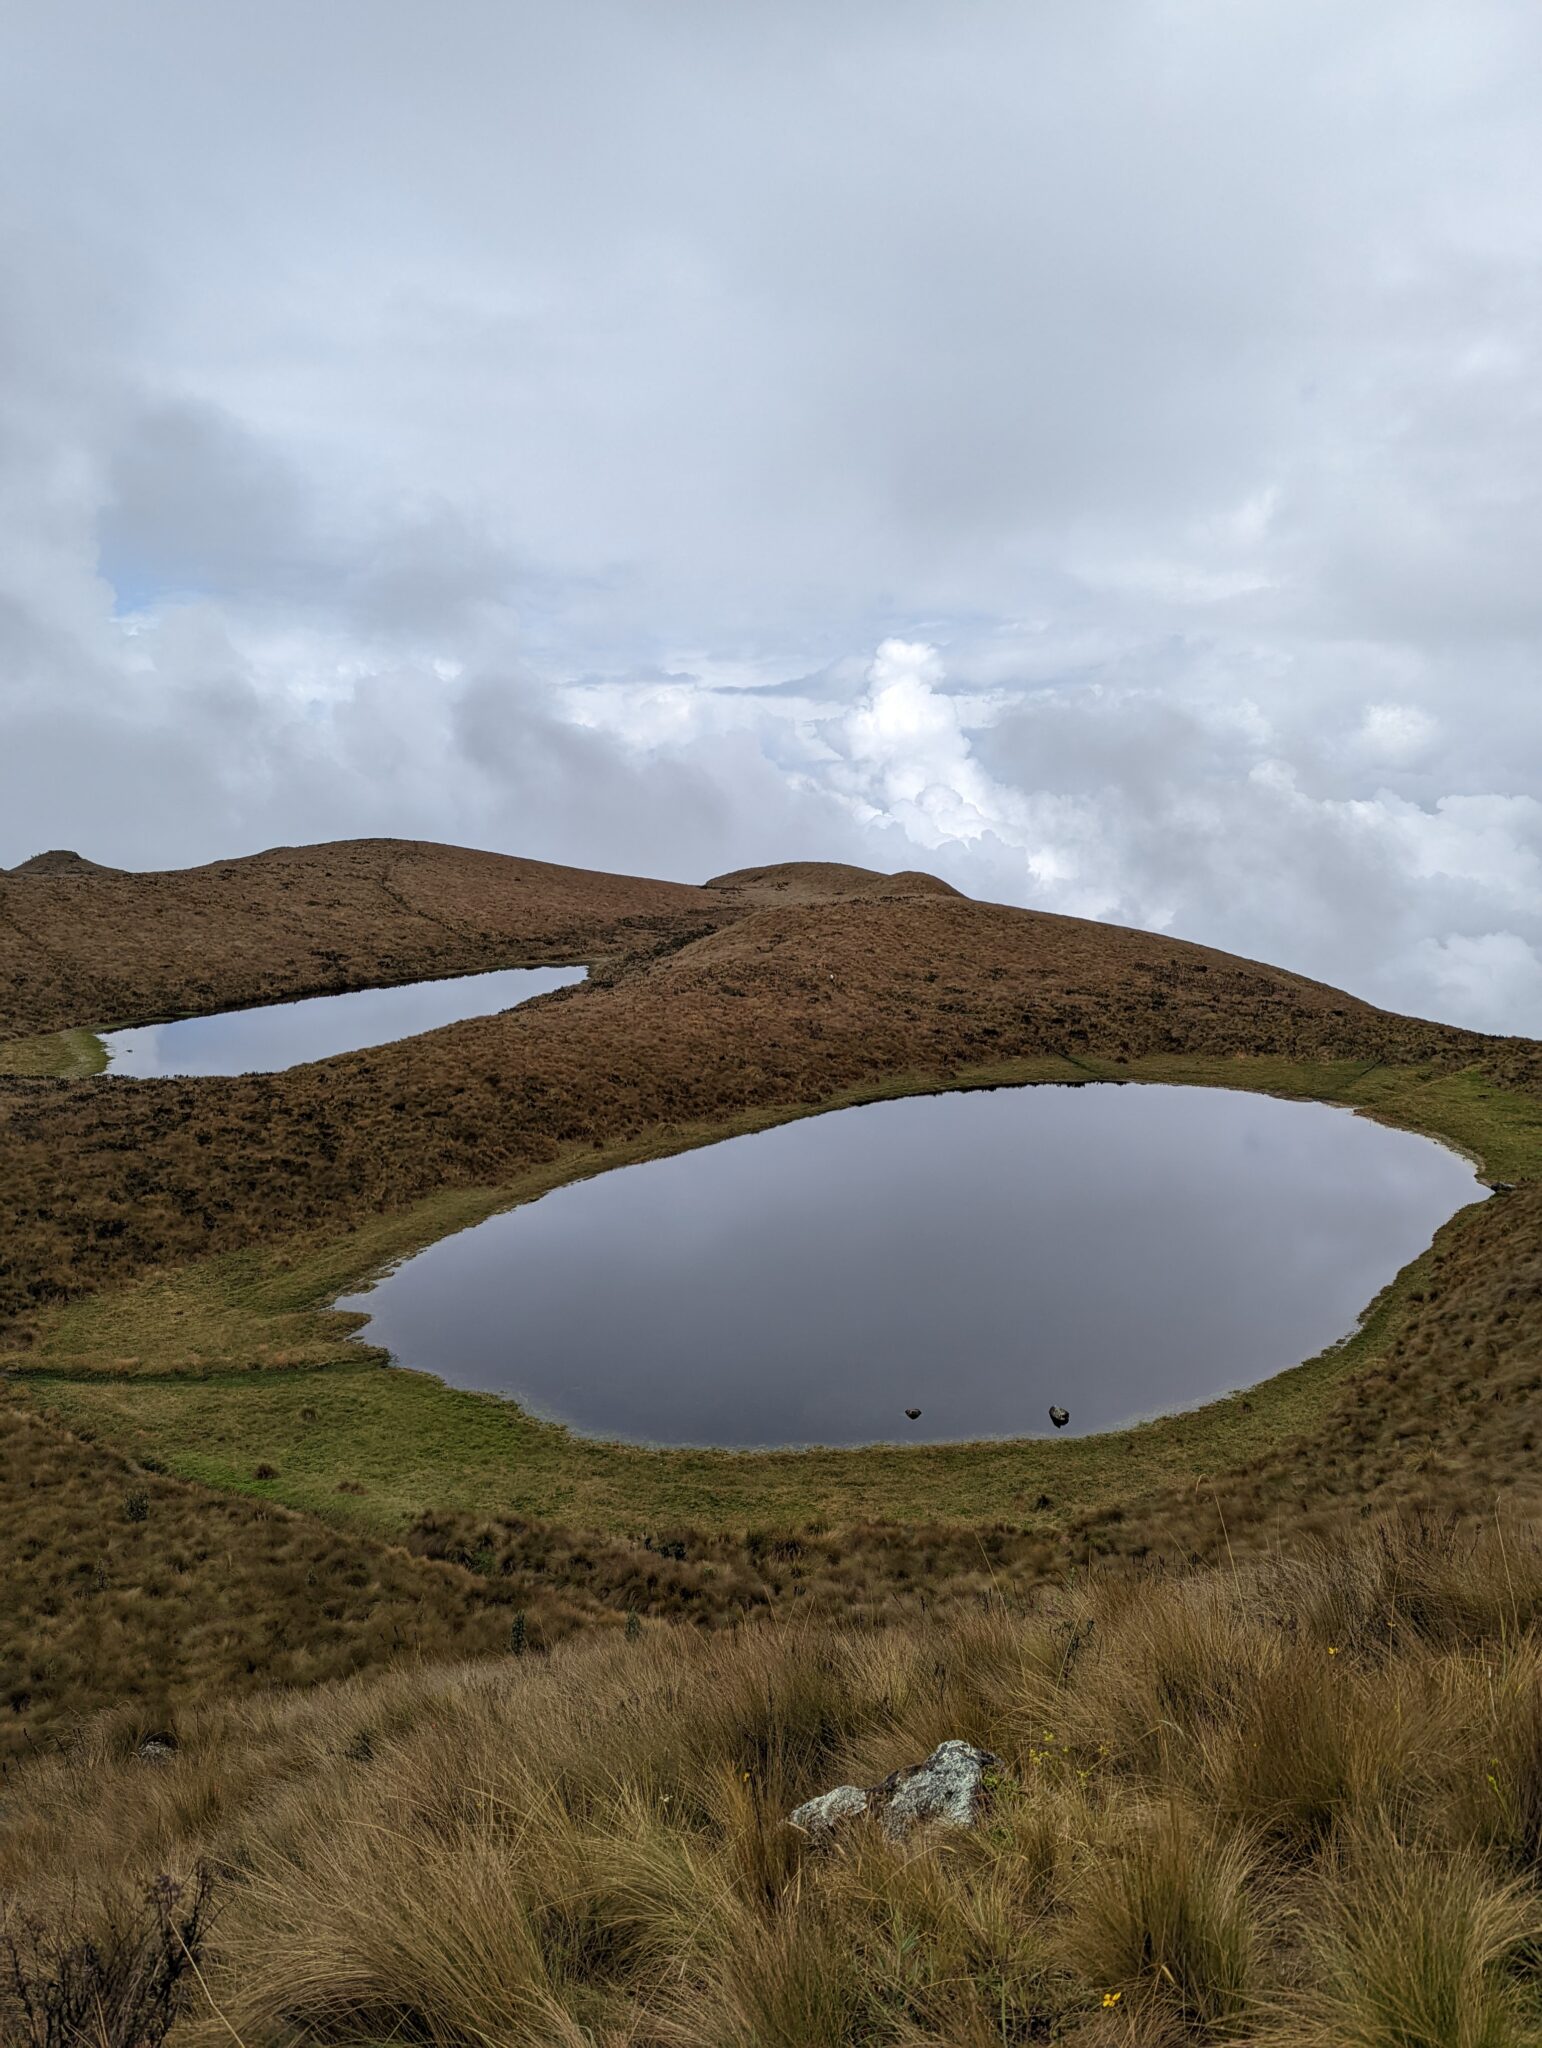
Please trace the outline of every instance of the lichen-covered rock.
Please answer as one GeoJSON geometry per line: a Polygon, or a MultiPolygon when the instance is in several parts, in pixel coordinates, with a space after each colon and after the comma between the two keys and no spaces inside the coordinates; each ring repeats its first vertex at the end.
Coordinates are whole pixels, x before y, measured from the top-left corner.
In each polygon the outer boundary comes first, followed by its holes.
{"type": "Polygon", "coordinates": [[[789,1817],[789,1824],[817,1840],[827,1840],[840,1823],[864,1814],[873,1817],[890,1837],[901,1837],[917,1825],[932,1824],[954,1827],[970,1827],[989,1804],[993,1783],[1003,1767],[998,1757],[956,1738],[942,1743],[924,1762],[901,1768],[874,1787],[839,1786],[800,1805],[789,1817]]]}
{"type": "Polygon", "coordinates": [[[789,1824],[813,1835],[824,1835],[832,1831],[838,1822],[855,1817],[867,1811],[870,1795],[868,1790],[851,1785],[841,1785],[802,1804],[789,1816],[789,1824]]]}

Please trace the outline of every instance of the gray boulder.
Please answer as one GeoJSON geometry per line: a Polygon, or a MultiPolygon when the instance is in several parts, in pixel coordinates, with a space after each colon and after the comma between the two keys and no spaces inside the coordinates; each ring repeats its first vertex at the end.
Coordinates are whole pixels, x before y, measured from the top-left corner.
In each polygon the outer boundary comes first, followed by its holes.
{"type": "Polygon", "coordinates": [[[828,1841],[839,1824],[865,1814],[876,1820],[887,1835],[896,1839],[919,1825],[970,1827],[989,1806],[993,1785],[1003,1768],[997,1756],[958,1739],[943,1742],[924,1762],[901,1768],[874,1787],[839,1786],[800,1805],[789,1815],[789,1824],[817,1841],[828,1841]]]}

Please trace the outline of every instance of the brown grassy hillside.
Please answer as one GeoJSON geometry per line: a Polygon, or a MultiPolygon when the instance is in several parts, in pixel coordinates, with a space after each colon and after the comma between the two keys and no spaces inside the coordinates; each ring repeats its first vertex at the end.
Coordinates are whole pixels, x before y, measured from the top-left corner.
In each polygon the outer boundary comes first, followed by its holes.
{"type": "Polygon", "coordinates": [[[824,862],[790,862],[733,871],[711,878],[703,886],[709,890],[727,893],[748,904],[788,904],[822,902],[850,896],[932,895],[960,900],[960,892],[938,878],[920,871],[908,870],[885,876],[848,864],[824,862]]]}
{"type": "MultiPolygon", "coordinates": [[[[1473,1065],[1534,1087],[1542,1070],[1539,1048],[1396,1016],[1294,975],[1148,934],[947,897],[904,893],[755,908],[728,897],[727,921],[696,936],[682,915],[670,950],[630,956],[593,981],[507,1013],[280,1074],[237,1079],[60,1081],[0,1079],[0,1330],[21,1328],[36,1309],[173,1261],[349,1224],[448,1187],[499,1184],[566,1147],[592,1146],[680,1123],[722,1121],[747,1110],[808,1105],[904,1075],[948,1079],[962,1066],[1039,1056],[1124,1062],[1165,1055],[1391,1063],[1446,1072],[1473,1065]]],[[[593,955],[622,939],[612,878],[597,877],[588,925],[573,908],[560,920],[543,893],[521,945],[593,955]]],[[[89,918],[57,984],[31,982],[36,1009],[68,1010],[70,976],[86,976],[95,926],[89,918]]],[[[504,958],[514,947],[516,883],[496,900],[504,958]]],[[[724,892],[678,890],[669,902],[723,901],[724,892]]],[[[209,1001],[228,999],[228,985],[209,967],[209,1001]]],[[[461,915],[471,915],[474,882],[462,874],[461,915]]],[[[353,878],[360,849],[346,847],[340,872],[353,878]]]]}
{"type": "Polygon", "coordinates": [[[0,1079],[0,1298],[18,1371],[0,1389],[0,2040],[27,2048],[140,2048],[173,2021],[168,2048],[373,2048],[385,2039],[454,2048],[973,2048],[1044,2040],[1123,2048],[1526,2048],[1542,2035],[1542,1483],[1542,1047],[1388,1015],[1298,976],[1148,935],[966,901],[932,880],[797,863],[683,889],[433,848],[372,845],[282,851],[177,877],[116,876],[53,858],[0,885],[0,1029],[26,1033],[545,957],[595,962],[591,981],[512,1012],[276,1076],[190,1081],[0,1079]],[[318,1303],[405,1231],[445,1229],[583,1167],[902,1087],[1055,1079],[1221,1080],[1350,1102],[1465,1144],[1520,1185],[1455,1216],[1342,1352],[1231,1400],[1099,1440],[729,1458],[573,1443],[499,1405],[338,1357],[318,1303]],[[895,1847],[867,1830],[820,1854],[783,1825],[793,1802],[844,1777],[867,1782],[960,1734],[999,1757],[988,1823],[968,1839],[895,1847]],[[507,1511],[541,1483],[548,1515],[507,1511]]]}
{"type": "Polygon", "coordinates": [[[628,1535],[426,1512],[398,1545],[257,1499],[192,1485],[69,1430],[7,1389],[0,1390],[0,1678],[0,1769],[71,1743],[91,1716],[110,1706],[125,1754],[150,1732],[173,1727],[202,1700],[325,1682],[356,1671],[509,1652],[517,1616],[519,1647],[535,1655],[583,1628],[622,1628],[630,1614],[717,1630],[785,1608],[860,1625],[977,1606],[1003,1573],[1022,1584],[1054,1567],[1056,1546],[1012,1528],[865,1526],[841,1534],[638,1532],[628,1535]]]}
{"type": "MultiPolygon", "coordinates": [[[[109,866],[91,861],[71,849],[50,849],[24,860],[9,872],[18,876],[65,876],[106,875],[123,872],[109,866]]],[[[0,875],[8,872],[0,867],[0,875]]]]}
{"type": "Polygon", "coordinates": [[[188,870],[140,874],[101,868],[75,855],[46,854],[0,875],[0,1040],[75,1027],[99,1029],[252,1004],[511,965],[594,958],[715,913],[696,888],[567,868],[495,854],[410,841],[370,840],[316,847],[284,848],[188,870]]]}
{"type": "MultiPolygon", "coordinates": [[[[882,877],[815,864],[743,871],[696,890],[391,841],[277,852],[170,876],[41,873],[0,877],[0,1031],[40,1031],[546,957],[597,962],[591,981],[511,1012],[281,1074],[228,1080],[0,1080],[0,1312],[15,1359],[67,1304],[106,1303],[102,1334],[51,1367],[105,1383],[129,1439],[171,1405],[155,1374],[181,1360],[207,1254],[340,1252],[359,1225],[462,1190],[489,1201],[534,1173],[562,1178],[603,1148],[721,1134],[741,1119],[955,1080],[1217,1076],[1309,1092],[1326,1073],[1375,1110],[1379,1076],[1397,1078],[1388,1115],[1452,1134],[1447,1111],[1459,1095],[1463,1128],[1531,1160],[1542,1118],[1542,1047],[1399,1017],[1287,972],[1152,935],[969,901],[924,876],[882,877]],[[139,1381],[117,1380],[126,1325],[139,1381]]],[[[954,1447],[902,1508],[881,1497],[896,1468],[864,1452],[820,1465],[831,1500],[779,1521],[736,1508],[739,1466],[702,1482],[711,1516],[523,1518],[418,1497],[396,1527],[418,1558],[278,1509],[132,1474],[35,1415],[49,1388],[17,1381],[3,1410],[9,1585],[21,1586],[0,1651],[13,1683],[12,1731],[113,1699],[182,1701],[266,1675],[312,1678],[401,1654],[421,1602],[439,1603],[419,1632],[425,1655],[476,1647],[520,1606],[553,1637],[582,1619],[618,1625],[627,1611],[717,1621],[779,1605],[876,1621],[1032,1582],[1072,1561],[1237,1554],[1386,1505],[1464,1512],[1531,1500],[1542,1415],[1542,1180],[1456,1221],[1347,1370],[1252,1431],[1245,1403],[1228,1405],[1225,1430],[1180,1417],[1099,1448],[1098,1487],[1045,1485],[1031,1449],[954,1447]],[[254,1623],[227,1628],[219,1540],[252,1576],[241,1609],[274,1620],[275,1663],[252,1657],[254,1623]],[[124,1493],[142,1488],[159,1504],[148,1522],[121,1523],[124,1493]],[[93,1665],[93,1615],[111,1608],[113,1649],[93,1665]]],[[[351,1412],[325,1372],[275,1374],[274,1431],[310,1406],[341,1430],[351,1412]]],[[[257,1362],[319,1362],[277,1344],[257,1290],[239,1303],[257,1362]]],[[[220,1483],[251,1486],[266,1445],[220,1483]]],[[[501,1468],[505,1502],[521,1478],[513,1453],[501,1468]]]]}

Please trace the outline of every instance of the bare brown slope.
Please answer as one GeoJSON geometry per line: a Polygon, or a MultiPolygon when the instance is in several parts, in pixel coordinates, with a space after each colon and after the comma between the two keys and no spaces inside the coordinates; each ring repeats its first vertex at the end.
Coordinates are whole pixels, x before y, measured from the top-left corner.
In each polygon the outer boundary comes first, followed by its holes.
{"type": "Polygon", "coordinates": [[[1150,935],[947,897],[894,897],[758,910],[671,952],[517,1010],[280,1075],[199,1080],[0,1083],[0,1316],[16,1327],[35,1309],[166,1263],[309,1231],[342,1232],[365,1213],[403,1208],[441,1187],[500,1184],[563,1147],[623,1138],[677,1122],[728,1118],[747,1109],[813,1103],[903,1074],[947,1078],[959,1065],[1051,1054],[1122,1061],[1170,1053],[1428,1064],[1434,1069],[1505,1061],[1534,1075],[1541,1048],[1398,1017],[1297,977],[1150,935]]]}
{"type": "Polygon", "coordinates": [[[616,949],[635,949],[676,928],[682,917],[699,922],[724,915],[728,906],[691,886],[584,871],[487,852],[410,841],[366,840],[272,851],[192,869],[139,874],[97,868],[75,856],[43,856],[0,878],[0,1039],[81,1026],[93,1029],[353,988],[546,960],[591,960],[616,949]]]}

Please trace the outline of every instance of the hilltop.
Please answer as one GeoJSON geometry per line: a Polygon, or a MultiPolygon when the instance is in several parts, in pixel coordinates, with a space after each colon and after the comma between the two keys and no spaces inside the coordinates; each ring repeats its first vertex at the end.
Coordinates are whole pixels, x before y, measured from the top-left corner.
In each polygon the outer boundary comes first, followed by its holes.
{"type": "MultiPolygon", "coordinates": [[[[27,875],[50,876],[103,875],[122,872],[90,860],[70,849],[53,849],[35,855],[20,863],[10,873],[20,876],[27,875]]],[[[0,876],[8,872],[0,867],[0,876]]]]}
{"type": "Polygon", "coordinates": [[[821,862],[791,862],[737,870],[709,879],[703,887],[728,893],[748,903],[811,903],[846,897],[886,898],[913,895],[943,896],[961,900],[961,893],[937,877],[914,869],[887,874],[844,864],[821,862]]]}

